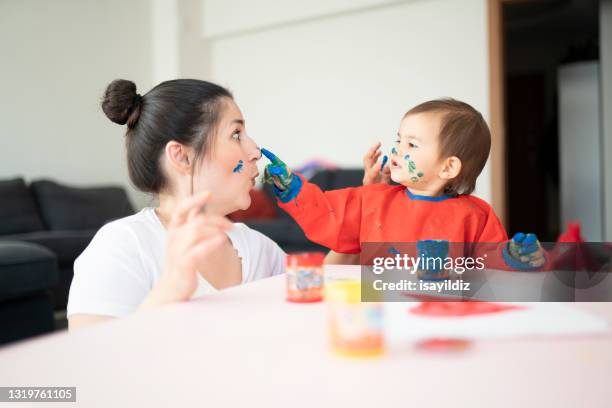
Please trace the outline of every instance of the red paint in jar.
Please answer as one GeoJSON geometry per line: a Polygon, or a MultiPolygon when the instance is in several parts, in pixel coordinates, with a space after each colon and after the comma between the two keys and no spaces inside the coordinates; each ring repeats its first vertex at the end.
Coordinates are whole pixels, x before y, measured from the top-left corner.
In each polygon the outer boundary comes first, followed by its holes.
{"type": "Polygon", "coordinates": [[[320,252],[306,252],[302,253],[292,254],[287,255],[286,264],[286,282],[287,294],[286,298],[288,301],[300,303],[318,302],[323,300],[324,281],[323,268],[323,263],[325,254],[320,252]]]}

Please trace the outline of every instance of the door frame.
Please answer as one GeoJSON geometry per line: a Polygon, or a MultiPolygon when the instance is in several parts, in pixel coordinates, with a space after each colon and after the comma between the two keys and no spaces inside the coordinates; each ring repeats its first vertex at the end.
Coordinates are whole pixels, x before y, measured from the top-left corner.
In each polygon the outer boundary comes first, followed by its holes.
{"type": "Polygon", "coordinates": [[[491,132],[491,151],[490,155],[491,181],[491,204],[503,225],[508,228],[508,197],[506,141],[505,94],[505,60],[504,56],[505,46],[503,19],[503,5],[510,3],[523,3],[532,2],[538,0],[487,0],[488,16],[488,40],[489,62],[489,117],[491,132]]]}

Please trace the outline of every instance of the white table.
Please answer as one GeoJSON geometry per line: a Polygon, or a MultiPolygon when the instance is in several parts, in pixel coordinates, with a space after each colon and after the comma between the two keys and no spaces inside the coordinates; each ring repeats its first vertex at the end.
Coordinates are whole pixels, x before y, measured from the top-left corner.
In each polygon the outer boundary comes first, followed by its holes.
{"type": "MultiPolygon", "coordinates": [[[[284,300],[284,275],[260,281],[185,303],[172,305],[70,333],[65,332],[0,348],[0,386],[77,386],[77,403],[50,403],[51,406],[124,407],[331,407],[459,407],[612,407],[612,336],[601,336],[476,342],[468,351],[456,354],[423,352],[411,345],[391,350],[381,359],[353,360],[335,356],[329,348],[325,304],[292,304],[284,300]]],[[[612,321],[612,304],[574,304],[612,321]]],[[[344,267],[336,267],[334,272],[345,273],[344,267]]],[[[32,402],[36,408],[48,405],[32,402]]]]}

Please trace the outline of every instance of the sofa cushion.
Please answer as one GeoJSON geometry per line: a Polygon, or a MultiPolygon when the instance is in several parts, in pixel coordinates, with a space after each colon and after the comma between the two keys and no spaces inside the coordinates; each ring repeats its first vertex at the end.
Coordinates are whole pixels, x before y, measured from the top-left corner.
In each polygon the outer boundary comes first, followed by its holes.
{"type": "Polygon", "coordinates": [[[17,178],[9,180],[0,180],[0,207],[0,235],[29,232],[34,231],[39,231],[44,229],[44,225],[38,213],[38,210],[33,196],[22,178],[17,178]]]}
{"type": "Polygon", "coordinates": [[[78,230],[64,231],[60,230],[58,231],[42,231],[29,233],[0,236],[0,243],[7,240],[14,241],[22,241],[41,245],[52,251],[57,258],[59,265],[72,267],[74,261],[85,249],[92,239],[97,230],[78,230]]]}
{"type": "Polygon", "coordinates": [[[320,187],[324,191],[344,188],[361,186],[363,179],[363,169],[339,169],[337,170],[321,170],[314,175],[310,181],[320,187]]]}
{"type": "Polygon", "coordinates": [[[13,298],[41,290],[47,289],[57,284],[58,276],[56,258],[51,251],[39,245],[30,243],[8,241],[4,241],[0,243],[0,299],[6,299],[13,298]]]}
{"type": "Polygon", "coordinates": [[[78,188],[61,185],[49,180],[40,180],[32,183],[31,188],[38,202],[43,220],[50,230],[69,230],[98,229],[107,222],[133,214],[134,210],[123,188],[111,186],[107,187],[78,188]]]}

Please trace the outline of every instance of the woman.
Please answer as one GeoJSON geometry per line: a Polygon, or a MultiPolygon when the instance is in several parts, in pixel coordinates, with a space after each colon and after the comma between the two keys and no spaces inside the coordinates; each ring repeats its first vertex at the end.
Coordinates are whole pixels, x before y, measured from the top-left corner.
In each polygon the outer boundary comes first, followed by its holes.
{"type": "Polygon", "coordinates": [[[250,202],[249,190],[253,187],[258,173],[256,163],[262,156],[256,144],[246,133],[244,119],[230,92],[222,87],[205,81],[183,79],[163,82],[143,96],[137,95],[135,83],[125,80],[115,80],[107,87],[102,103],[102,109],[110,120],[121,125],[127,124],[126,141],[129,175],[133,184],[142,191],[158,195],[159,207],[145,208],[136,214],[107,224],[98,231],[90,244],[75,262],[67,313],[70,329],[115,317],[124,316],[138,310],[188,299],[195,296],[284,272],[284,253],[272,240],[242,224],[233,224],[223,217],[236,210],[249,208],[250,202]]]}

